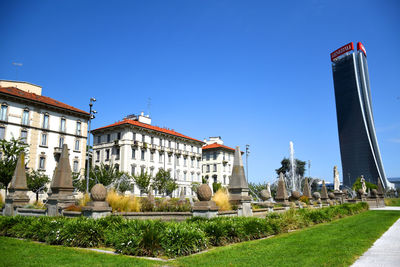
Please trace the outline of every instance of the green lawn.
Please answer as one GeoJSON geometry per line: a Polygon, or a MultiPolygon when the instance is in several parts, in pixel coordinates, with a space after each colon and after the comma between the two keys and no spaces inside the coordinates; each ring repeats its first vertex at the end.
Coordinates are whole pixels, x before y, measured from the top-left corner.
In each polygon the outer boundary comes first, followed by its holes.
{"type": "Polygon", "coordinates": [[[385,205],[388,206],[400,206],[400,198],[385,198],[385,205]]]}
{"type": "Polygon", "coordinates": [[[128,266],[251,266],[349,266],[359,256],[363,254],[373,243],[378,238],[400,217],[400,211],[369,211],[361,214],[349,217],[329,223],[314,226],[309,228],[263,240],[251,241],[233,245],[211,249],[211,251],[196,255],[179,258],[173,261],[164,262],[147,260],[118,255],[118,256],[59,246],[52,246],[10,238],[0,237],[0,266],[7,266],[128,266]]]}

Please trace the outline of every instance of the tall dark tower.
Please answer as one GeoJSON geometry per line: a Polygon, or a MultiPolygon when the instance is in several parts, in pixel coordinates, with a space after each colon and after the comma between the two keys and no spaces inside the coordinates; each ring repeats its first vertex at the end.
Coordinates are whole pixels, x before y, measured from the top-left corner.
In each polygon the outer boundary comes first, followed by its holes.
{"type": "Polygon", "coordinates": [[[389,184],[386,178],[377,141],[372,110],[370,87],[365,47],[359,42],[357,45],[357,51],[354,51],[354,46],[352,42],[331,53],[331,57],[335,92],[337,119],[340,147],[342,166],[343,184],[351,187],[358,177],[363,175],[367,181],[377,184],[378,178],[386,188],[389,184]]]}

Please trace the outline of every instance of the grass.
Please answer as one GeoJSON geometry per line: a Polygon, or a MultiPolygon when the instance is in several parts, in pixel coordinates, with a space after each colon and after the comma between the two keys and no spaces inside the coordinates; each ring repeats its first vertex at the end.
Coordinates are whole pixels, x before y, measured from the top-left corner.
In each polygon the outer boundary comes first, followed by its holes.
{"type": "Polygon", "coordinates": [[[136,266],[349,266],[373,244],[400,216],[400,211],[370,211],[328,223],[318,225],[302,230],[286,234],[282,234],[268,239],[245,242],[224,247],[215,248],[205,253],[179,258],[173,261],[164,262],[141,259],[119,255],[110,255],[78,249],[59,246],[51,246],[27,241],[4,237],[0,237],[0,266],[80,266],[84,265],[97,266],[123,266],[127,265],[136,266]]]}
{"type": "Polygon", "coordinates": [[[0,237],[0,266],[159,266],[158,261],[148,260],[118,255],[110,255],[102,253],[94,252],[83,249],[72,248],[60,246],[54,246],[27,241],[4,237],[0,237]]]}
{"type": "Polygon", "coordinates": [[[400,206],[400,198],[385,198],[384,201],[385,201],[385,205],[388,206],[400,206]]]}
{"type": "Polygon", "coordinates": [[[174,263],[178,266],[349,266],[371,246],[400,216],[400,212],[396,211],[369,211],[354,216],[348,217],[329,223],[318,225],[299,231],[281,235],[268,239],[246,242],[229,246],[216,248],[207,253],[180,258],[174,263]]]}

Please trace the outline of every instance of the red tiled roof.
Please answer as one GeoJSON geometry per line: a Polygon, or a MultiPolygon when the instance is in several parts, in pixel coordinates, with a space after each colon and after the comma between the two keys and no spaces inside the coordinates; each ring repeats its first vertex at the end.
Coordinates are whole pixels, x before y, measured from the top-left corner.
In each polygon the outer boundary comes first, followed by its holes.
{"type": "Polygon", "coordinates": [[[138,121],[127,119],[123,120],[110,125],[98,128],[91,131],[93,132],[117,126],[128,124],[128,125],[132,125],[148,129],[164,133],[183,138],[203,143],[202,141],[189,137],[182,134],[169,129],[167,129],[142,123],[138,121]]]}
{"type": "Polygon", "coordinates": [[[227,146],[222,145],[217,143],[212,143],[214,144],[207,145],[202,147],[203,150],[211,149],[216,148],[223,148],[234,151],[236,150],[232,148],[227,146]]]}
{"type": "Polygon", "coordinates": [[[2,93],[15,96],[22,98],[31,100],[52,106],[69,110],[87,115],[89,116],[89,113],[76,108],[66,104],[58,101],[49,97],[39,95],[21,90],[17,88],[13,87],[0,87],[0,93],[2,93]]]}

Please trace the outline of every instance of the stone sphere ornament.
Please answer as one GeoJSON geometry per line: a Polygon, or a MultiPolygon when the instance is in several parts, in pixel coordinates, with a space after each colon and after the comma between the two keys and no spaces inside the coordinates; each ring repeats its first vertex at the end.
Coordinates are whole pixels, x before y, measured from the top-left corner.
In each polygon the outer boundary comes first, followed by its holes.
{"type": "Polygon", "coordinates": [[[316,200],[320,199],[321,196],[319,192],[314,192],[313,194],[313,198],[316,200]]]}
{"type": "Polygon", "coordinates": [[[104,201],[106,200],[107,192],[106,188],[101,184],[97,184],[93,186],[91,190],[91,197],[93,201],[104,201]]]}
{"type": "Polygon", "coordinates": [[[296,191],[293,191],[291,195],[291,198],[295,200],[298,200],[301,196],[300,192],[296,191]]]}
{"type": "Polygon", "coordinates": [[[198,187],[197,192],[198,199],[201,201],[210,201],[212,196],[212,192],[210,186],[207,184],[203,184],[198,187]]]}
{"type": "Polygon", "coordinates": [[[265,201],[271,198],[271,195],[269,191],[265,189],[263,189],[262,191],[261,189],[260,195],[262,200],[265,201]]]}
{"type": "Polygon", "coordinates": [[[328,192],[328,197],[331,199],[335,199],[335,197],[334,193],[330,192],[329,194],[328,192]]]}

